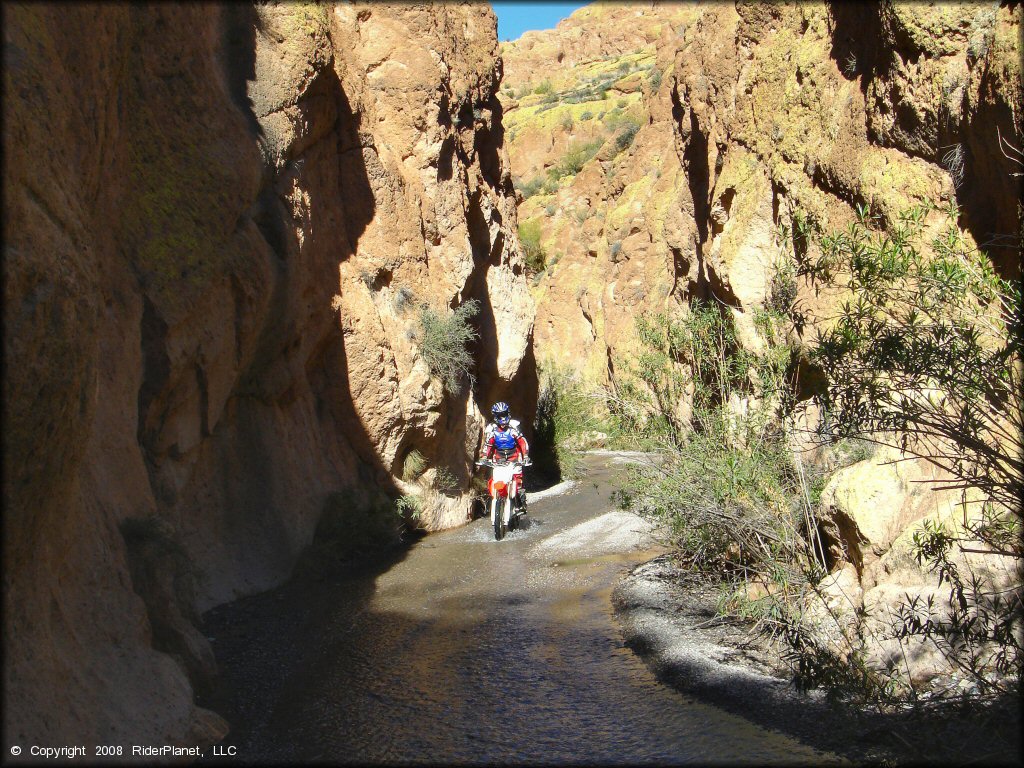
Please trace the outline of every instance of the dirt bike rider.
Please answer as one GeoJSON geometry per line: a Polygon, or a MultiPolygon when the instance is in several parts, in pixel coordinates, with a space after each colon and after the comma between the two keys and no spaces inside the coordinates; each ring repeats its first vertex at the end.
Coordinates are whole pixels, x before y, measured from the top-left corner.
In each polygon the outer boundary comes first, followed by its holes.
{"type": "MultiPolygon", "coordinates": [[[[492,406],[491,411],[494,421],[486,426],[481,454],[481,459],[491,459],[496,452],[504,459],[530,464],[529,446],[519,427],[520,422],[511,418],[509,405],[502,400],[492,406]]],[[[517,496],[517,501],[522,510],[526,510],[526,495],[522,485],[522,477],[520,473],[517,478],[519,489],[517,496]]]]}

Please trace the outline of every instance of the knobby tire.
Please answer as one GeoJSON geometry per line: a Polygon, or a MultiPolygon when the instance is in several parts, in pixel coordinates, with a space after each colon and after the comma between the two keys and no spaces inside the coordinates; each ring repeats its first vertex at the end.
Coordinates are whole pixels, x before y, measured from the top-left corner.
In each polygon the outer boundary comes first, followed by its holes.
{"type": "Polygon", "coordinates": [[[494,535],[496,540],[502,540],[505,531],[504,516],[504,511],[506,500],[502,498],[494,499],[494,512],[493,516],[494,524],[494,535]]]}

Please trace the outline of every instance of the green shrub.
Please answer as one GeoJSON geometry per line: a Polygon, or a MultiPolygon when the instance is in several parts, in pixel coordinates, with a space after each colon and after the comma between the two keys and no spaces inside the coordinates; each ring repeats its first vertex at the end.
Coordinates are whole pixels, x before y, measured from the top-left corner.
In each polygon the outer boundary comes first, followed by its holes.
{"type": "Polygon", "coordinates": [[[551,82],[547,79],[544,79],[535,89],[534,87],[533,93],[539,95],[548,95],[552,93],[553,89],[551,82]]]}
{"type": "Polygon", "coordinates": [[[450,314],[439,314],[426,305],[421,310],[418,340],[421,354],[432,375],[440,379],[445,390],[449,393],[455,395],[461,392],[466,381],[472,381],[474,361],[467,346],[479,336],[470,324],[470,320],[479,310],[479,301],[472,299],[466,301],[450,314]]]}
{"type": "Polygon", "coordinates": [[[597,139],[586,143],[575,143],[571,145],[555,169],[558,178],[577,175],[588,161],[595,156],[603,144],[603,140],[597,139]]]}
{"type": "Polygon", "coordinates": [[[697,414],[694,429],[677,438],[659,468],[631,467],[621,496],[636,512],[666,526],[678,555],[693,567],[720,575],[725,573],[742,574],[794,594],[806,580],[800,566],[809,551],[802,519],[791,512],[793,500],[799,498],[800,488],[783,434],[753,420],[738,424],[733,416],[721,408],[697,414]]]}
{"type": "Polygon", "coordinates": [[[422,499],[418,496],[406,494],[401,496],[395,501],[394,508],[395,513],[401,518],[414,523],[419,521],[421,517],[423,509],[423,504],[422,499]]]}
{"type": "Polygon", "coordinates": [[[524,183],[518,182],[514,185],[520,193],[524,200],[533,196],[540,192],[544,182],[544,178],[540,174],[529,181],[524,183]]]}
{"type": "Polygon", "coordinates": [[[636,122],[628,122],[615,137],[615,147],[618,152],[624,151],[631,146],[640,128],[640,124],[636,122]]]}
{"type": "Polygon", "coordinates": [[[586,389],[578,375],[569,369],[552,364],[542,368],[535,424],[535,442],[532,452],[539,469],[550,471],[562,478],[578,478],[583,470],[581,453],[575,443],[583,433],[596,429],[599,424],[596,414],[597,399],[586,389]]]}
{"type": "Polygon", "coordinates": [[[462,490],[462,486],[453,472],[446,467],[439,467],[436,471],[434,479],[433,486],[439,493],[449,496],[457,496],[462,490]]]}
{"type": "Polygon", "coordinates": [[[543,272],[546,266],[546,253],[541,243],[541,228],[539,220],[531,219],[520,223],[518,228],[520,240],[524,249],[526,267],[528,274],[533,275],[543,272]]]}
{"type": "Polygon", "coordinates": [[[787,261],[774,268],[769,288],[769,294],[764,307],[779,316],[786,317],[791,313],[797,295],[798,289],[796,277],[796,271],[791,262],[787,261]]]}
{"type": "Polygon", "coordinates": [[[792,463],[787,436],[775,408],[785,383],[785,366],[779,363],[790,355],[786,347],[757,357],[739,348],[729,312],[716,305],[695,301],[687,314],[672,316],[662,313],[637,318],[638,356],[612,407],[624,432],[660,439],[665,454],[661,465],[632,467],[618,494],[623,504],[666,527],[679,558],[701,571],[758,581],[785,604],[784,596],[795,596],[807,584],[807,565],[814,560],[809,538],[815,529],[803,500],[800,475],[792,463]],[[760,403],[739,414],[728,406],[732,394],[760,396],[760,403]],[[760,386],[755,391],[748,375],[751,369],[758,370],[760,386]],[[688,397],[693,407],[687,419],[680,406],[688,397]]]}

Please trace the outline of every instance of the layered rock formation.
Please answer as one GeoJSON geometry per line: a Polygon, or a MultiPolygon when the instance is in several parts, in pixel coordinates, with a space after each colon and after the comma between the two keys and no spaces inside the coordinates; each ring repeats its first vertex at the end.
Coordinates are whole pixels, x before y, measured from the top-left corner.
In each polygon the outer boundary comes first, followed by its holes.
{"type": "Polygon", "coordinates": [[[503,92],[514,173],[526,184],[539,171],[554,167],[574,143],[602,137],[605,143],[577,172],[565,174],[553,184],[528,188],[520,207],[520,220],[540,222],[544,250],[558,262],[538,283],[537,355],[566,362],[586,358],[592,379],[607,380],[609,353],[624,351],[634,315],[712,294],[732,307],[749,344],[756,344],[748,310],[764,302],[776,258],[793,259],[793,250],[775,246],[783,227],[792,232],[795,210],[825,229],[845,227],[860,203],[887,222],[901,209],[922,200],[957,202],[963,208],[963,223],[1006,275],[1020,274],[1019,166],[999,138],[1019,148],[1022,126],[1019,56],[1020,10],[1007,7],[901,4],[855,8],[839,4],[757,4],[619,6],[598,4],[576,12],[551,33],[533,33],[502,47],[507,75],[503,92]],[[627,150],[615,146],[619,122],[628,114],[639,116],[640,127],[627,150]],[[643,72],[634,98],[625,92],[634,68],[643,72]],[[591,45],[576,43],[585,23],[591,45]],[[606,83],[597,72],[621,76],[606,83]],[[546,80],[549,93],[533,93],[546,80]],[[609,130],[609,114],[620,110],[609,130]]]}
{"type": "MultiPolygon", "coordinates": [[[[523,274],[497,88],[495,17],[486,6],[284,4],[251,6],[7,6],[4,10],[4,272],[5,733],[18,743],[209,743],[224,734],[223,720],[193,704],[193,688],[206,686],[215,669],[207,640],[196,629],[196,615],[209,606],[280,583],[311,540],[326,504],[343,520],[379,500],[423,490],[400,479],[407,455],[414,449],[466,489],[484,404],[499,396],[527,409],[536,389],[529,344],[534,312],[523,274]],[[420,305],[442,311],[478,299],[475,387],[448,395],[419,355],[420,305]]],[[[464,520],[468,500],[450,489],[422,506],[422,525],[438,529],[464,520]]]]}
{"type": "MultiPolygon", "coordinates": [[[[924,202],[960,205],[962,224],[1005,276],[1019,276],[1021,248],[1020,150],[1024,136],[1020,66],[1022,12],[1020,6],[737,2],[696,6],[641,6],[643,27],[659,30],[629,51],[621,43],[627,9],[601,5],[614,46],[582,49],[565,45],[584,20],[582,11],[560,24],[543,45],[536,36],[503,46],[507,77],[501,97],[506,104],[513,172],[526,180],[546,169],[520,162],[520,142],[545,152],[543,164],[554,169],[580,130],[605,141],[575,172],[549,174],[543,184],[520,183],[520,221],[537,226],[549,261],[533,288],[537,301],[537,360],[584,369],[590,382],[614,385],[621,365],[636,353],[634,320],[641,313],[682,309],[695,299],[715,298],[730,312],[741,347],[759,353],[766,341],[753,316],[771,299],[773,277],[811,255],[817,247],[809,232],[845,229],[861,207],[882,226],[893,223],[900,211],[924,202]],[[587,81],[589,66],[621,77],[590,103],[573,103],[587,81]],[[640,118],[632,144],[606,127],[611,104],[640,118]],[[624,94],[630,56],[653,62],[632,102],[624,94]],[[579,108],[601,118],[595,123],[579,118],[579,108]]],[[[912,526],[929,514],[948,521],[953,509],[949,498],[921,498],[908,480],[934,477],[920,465],[879,471],[875,459],[836,478],[822,506],[838,552],[834,593],[852,606],[891,604],[902,586],[934,585],[934,578],[910,567],[907,548],[912,526]],[[877,475],[880,497],[853,493],[866,474],[877,475]],[[856,583],[854,598],[846,599],[841,581],[856,583]]],[[[790,344],[801,348],[834,308],[834,298],[801,281],[795,302],[804,323],[789,328],[790,344]]],[[[807,379],[802,396],[808,397],[816,382],[807,379]]]]}

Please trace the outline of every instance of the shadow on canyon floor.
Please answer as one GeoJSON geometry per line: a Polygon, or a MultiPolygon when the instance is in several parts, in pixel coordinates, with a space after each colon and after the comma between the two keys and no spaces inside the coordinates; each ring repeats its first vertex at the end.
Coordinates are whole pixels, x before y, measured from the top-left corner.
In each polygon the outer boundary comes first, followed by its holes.
{"type": "Polygon", "coordinates": [[[423,535],[410,533],[375,560],[330,567],[307,568],[308,557],[300,562],[293,577],[280,587],[218,606],[203,615],[202,630],[213,646],[220,672],[217,686],[196,703],[220,713],[233,728],[224,743],[234,744],[247,733],[255,733],[266,727],[274,715],[274,703],[286,697],[286,690],[295,672],[309,666],[308,658],[317,654],[320,645],[310,639],[329,637],[328,629],[344,618],[359,615],[373,595],[376,577],[401,562],[408,550],[423,535]]]}

